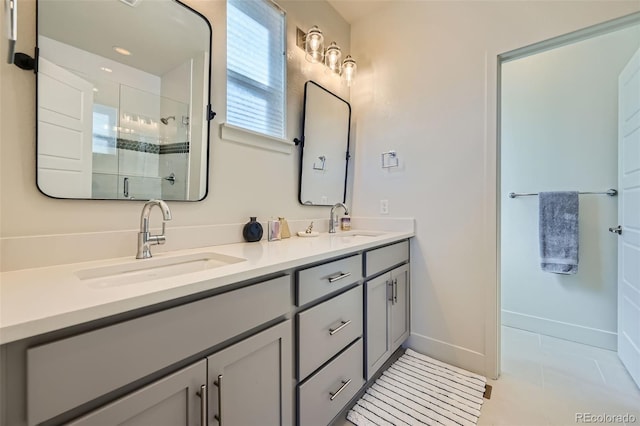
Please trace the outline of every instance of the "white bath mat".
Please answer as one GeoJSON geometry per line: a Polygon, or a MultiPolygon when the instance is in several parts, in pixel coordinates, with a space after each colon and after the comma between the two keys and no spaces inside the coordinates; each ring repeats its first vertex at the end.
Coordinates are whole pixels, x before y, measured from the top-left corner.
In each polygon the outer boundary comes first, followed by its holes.
{"type": "Polygon", "coordinates": [[[348,413],[347,419],[358,426],[373,425],[476,425],[479,416],[485,390],[486,378],[407,349],[405,353],[382,374],[348,413]]]}

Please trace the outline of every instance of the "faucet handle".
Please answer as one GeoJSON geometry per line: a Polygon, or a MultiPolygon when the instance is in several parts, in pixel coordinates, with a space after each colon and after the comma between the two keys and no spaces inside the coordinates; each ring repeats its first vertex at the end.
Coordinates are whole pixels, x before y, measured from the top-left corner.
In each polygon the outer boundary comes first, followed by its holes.
{"type": "Polygon", "coordinates": [[[151,235],[148,237],[148,241],[155,245],[161,245],[166,243],[165,228],[166,230],[166,223],[164,220],[162,223],[162,233],[159,235],[151,235]]]}
{"type": "Polygon", "coordinates": [[[162,245],[166,243],[166,237],[163,235],[151,235],[153,236],[149,236],[148,241],[150,243],[156,245],[162,245]]]}

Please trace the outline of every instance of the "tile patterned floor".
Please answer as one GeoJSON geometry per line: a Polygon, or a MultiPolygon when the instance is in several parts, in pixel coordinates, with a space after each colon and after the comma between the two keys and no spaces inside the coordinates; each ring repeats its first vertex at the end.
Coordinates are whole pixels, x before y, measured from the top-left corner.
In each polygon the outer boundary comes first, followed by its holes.
{"type": "Polygon", "coordinates": [[[625,370],[615,352],[508,327],[502,327],[502,375],[498,381],[488,381],[493,387],[492,399],[485,401],[478,425],[506,425],[510,426],[529,425],[542,426],[551,425],[612,424],[640,426],[640,391],[625,370]],[[588,414],[595,416],[620,416],[619,418],[611,417],[600,423],[586,421],[588,414]],[[582,421],[575,416],[584,413],[582,421]]]}

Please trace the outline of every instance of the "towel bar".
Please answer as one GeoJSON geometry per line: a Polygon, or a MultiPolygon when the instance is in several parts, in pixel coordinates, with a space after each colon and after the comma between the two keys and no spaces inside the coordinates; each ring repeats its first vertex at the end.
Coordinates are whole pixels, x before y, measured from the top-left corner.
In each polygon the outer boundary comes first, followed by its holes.
{"type": "MultiPolygon", "coordinates": [[[[577,192],[581,195],[585,194],[594,195],[600,195],[617,196],[619,192],[615,189],[609,189],[609,190],[602,192],[577,192]]],[[[512,192],[508,194],[509,198],[513,198],[525,196],[536,196],[540,194],[538,193],[516,193],[512,192]]]]}

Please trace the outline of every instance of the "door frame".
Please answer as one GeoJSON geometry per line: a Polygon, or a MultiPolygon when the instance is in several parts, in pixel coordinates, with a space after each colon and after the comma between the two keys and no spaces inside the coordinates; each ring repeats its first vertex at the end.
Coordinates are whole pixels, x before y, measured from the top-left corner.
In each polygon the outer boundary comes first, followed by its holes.
{"type": "Polygon", "coordinates": [[[610,33],[640,24],[640,11],[581,29],[536,43],[502,53],[497,55],[496,129],[496,160],[495,164],[496,170],[496,195],[495,199],[496,217],[496,287],[495,300],[496,311],[492,312],[494,321],[496,341],[491,343],[490,332],[486,343],[495,350],[494,369],[489,367],[488,375],[498,377],[501,372],[501,313],[502,307],[501,258],[502,254],[501,243],[501,210],[502,206],[501,199],[502,190],[501,183],[501,110],[502,64],[553,49],[610,33]]]}

